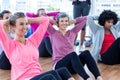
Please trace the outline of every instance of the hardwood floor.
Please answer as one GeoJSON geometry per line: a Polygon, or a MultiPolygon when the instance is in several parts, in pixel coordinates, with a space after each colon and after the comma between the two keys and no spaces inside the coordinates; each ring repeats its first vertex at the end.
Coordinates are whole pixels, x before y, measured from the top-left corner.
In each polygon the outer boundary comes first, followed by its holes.
{"type": "MultiPolygon", "coordinates": [[[[120,80],[120,65],[112,65],[114,66],[110,65],[105,65],[101,63],[99,63],[98,66],[102,76],[104,80],[120,80]]],[[[51,60],[51,58],[40,58],[39,60],[44,72],[45,72],[52,69],[51,60]]],[[[10,80],[10,70],[1,70],[0,68],[0,80],[10,80]]],[[[79,76],[76,74],[72,76],[75,77],[76,80],[81,80],[79,76]]],[[[86,66],[85,68],[87,73],[92,77],[94,76],[89,72],[89,71],[86,66]]],[[[94,80],[94,78],[92,79],[94,80]]]]}

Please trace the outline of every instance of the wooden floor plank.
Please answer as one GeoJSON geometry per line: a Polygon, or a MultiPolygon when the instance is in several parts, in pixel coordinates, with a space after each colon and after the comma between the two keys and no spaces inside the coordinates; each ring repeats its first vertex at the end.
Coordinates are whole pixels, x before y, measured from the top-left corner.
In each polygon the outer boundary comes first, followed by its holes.
{"type": "MultiPolygon", "coordinates": [[[[98,66],[102,76],[104,80],[120,80],[119,77],[120,79],[120,64],[118,65],[107,65],[100,63],[99,62],[98,66]]],[[[52,65],[51,62],[52,64],[52,59],[50,58],[40,58],[39,60],[44,72],[51,70],[52,70],[52,65]]],[[[10,70],[1,70],[0,68],[0,80],[10,80],[10,70]]],[[[80,76],[76,74],[74,74],[73,77],[75,77],[76,80],[80,80],[80,76]]],[[[92,75],[86,67],[85,68],[86,70],[89,75],[92,76],[92,75]]]]}

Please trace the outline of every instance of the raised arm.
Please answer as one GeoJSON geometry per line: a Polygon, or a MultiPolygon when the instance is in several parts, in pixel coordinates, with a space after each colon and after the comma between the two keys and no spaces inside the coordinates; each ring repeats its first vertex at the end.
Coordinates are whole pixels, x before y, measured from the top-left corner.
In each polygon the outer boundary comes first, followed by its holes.
{"type": "Polygon", "coordinates": [[[118,22],[115,26],[117,32],[120,32],[120,16],[118,19],[118,22]]]}
{"type": "Polygon", "coordinates": [[[0,44],[4,50],[7,57],[9,58],[13,49],[14,46],[15,48],[15,46],[13,42],[13,40],[8,37],[6,32],[5,31],[3,27],[7,25],[8,26],[9,25],[9,21],[7,20],[3,20],[1,21],[0,22],[0,44]]]}
{"type": "Polygon", "coordinates": [[[36,17],[38,18],[34,18],[28,19],[28,23],[39,23],[40,24],[36,31],[28,38],[36,47],[38,47],[47,29],[49,22],[49,18],[47,17],[36,17]]]}
{"type": "Polygon", "coordinates": [[[78,33],[82,28],[85,24],[87,20],[87,17],[85,16],[83,17],[79,17],[74,20],[71,21],[71,23],[76,23],[75,27],[70,31],[72,31],[76,33],[78,33]]]}
{"type": "Polygon", "coordinates": [[[53,23],[55,25],[58,26],[57,22],[55,20],[51,19],[50,20],[50,21],[47,31],[50,35],[54,33],[56,31],[52,26],[53,23]]]}
{"type": "Polygon", "coordinates": [[[94,34],[95,34],[99,27],[98,26],[97,24],[96,26],[95,20],[98,20],[98,17],[96,16],[92,17],[94,16],[88,16],[88,21],[87,21],[91,30],[93,33],[94,34]]]}

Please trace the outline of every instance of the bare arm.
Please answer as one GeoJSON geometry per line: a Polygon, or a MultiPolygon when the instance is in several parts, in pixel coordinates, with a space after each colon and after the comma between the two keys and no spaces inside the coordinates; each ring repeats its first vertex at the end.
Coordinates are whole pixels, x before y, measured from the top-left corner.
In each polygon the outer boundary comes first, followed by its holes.
{"type": "MultiPolygon", "coordinates": [[[[39,23],[41,19],[41,17],[38,17],[34,18],[28,18],[28,22],[29,24],[34,23],[39,23]]],[[[53,24],[57,25],[57,22],[54,20],[49,18],[49,22],[53,24]]]]}
{"type": "Polygon", "coordinates": [[[39,23],[41,19],[41,17],[38,17],[34,18],[28,18],[28,22],[29,24],[34,23],[39,23]]]}

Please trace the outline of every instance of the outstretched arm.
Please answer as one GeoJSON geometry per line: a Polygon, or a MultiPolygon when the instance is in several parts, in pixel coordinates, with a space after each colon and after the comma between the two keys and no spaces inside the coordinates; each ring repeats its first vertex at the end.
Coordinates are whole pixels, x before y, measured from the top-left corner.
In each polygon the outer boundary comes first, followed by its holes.
{"type": "Polygon", "coordinates": [[[34,18],[28,18],[28,22],[29,24],[34,23],[38,23],[43,19],[41,17],[38,17],[34,18]]]}

